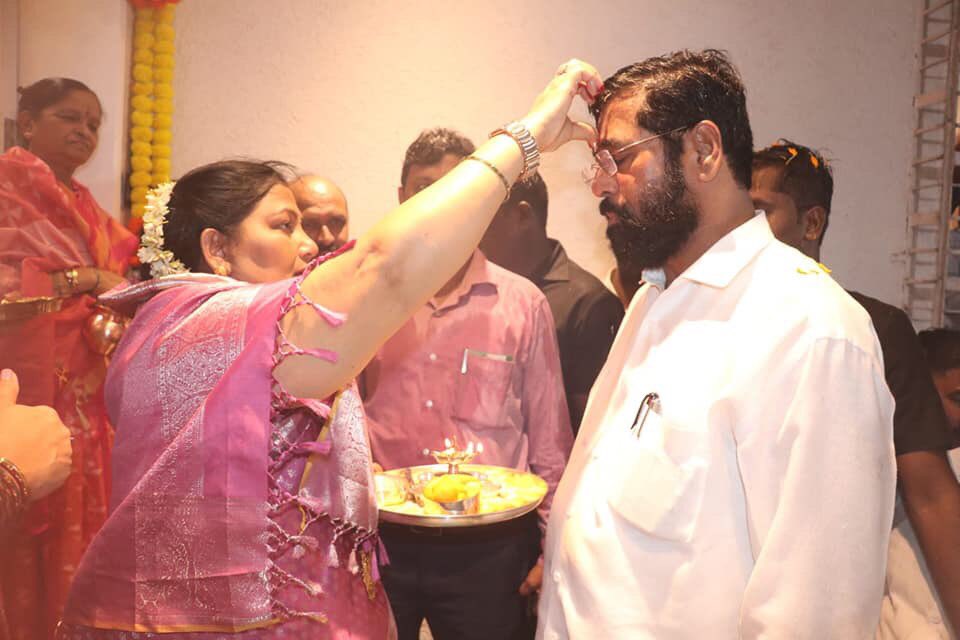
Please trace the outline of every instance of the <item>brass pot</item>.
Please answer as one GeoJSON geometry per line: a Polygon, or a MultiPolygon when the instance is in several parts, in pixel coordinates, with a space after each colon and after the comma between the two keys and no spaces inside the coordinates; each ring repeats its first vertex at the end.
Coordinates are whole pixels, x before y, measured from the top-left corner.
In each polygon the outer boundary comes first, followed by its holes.
{"type": "Polygon", "coordinates": [[[90,346],[96,353],[109,357],[115,349],[129,323],[129,319],[105,307],[97,305],[93,307],[93,312],[89,317],[84,327],[83,333],[90,346]]]}

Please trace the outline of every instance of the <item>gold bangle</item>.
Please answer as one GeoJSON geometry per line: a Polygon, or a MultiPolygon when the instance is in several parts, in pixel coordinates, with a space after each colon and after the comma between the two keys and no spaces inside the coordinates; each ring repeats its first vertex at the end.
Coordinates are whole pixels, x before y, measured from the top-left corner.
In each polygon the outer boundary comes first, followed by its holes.
{"type": "Polygon", "coordinates": [[[499,169],[492,163],[481,157],[473,155],[469,155],[464,160],[472,160],[481,163],[490,169],[501,181],[505,189],[505,193],[504,202],[509,199],[511,192],[511,187],[509,182],[499,169]]]}
{"type": "Polygon", "coordinates": [[[79,288],[79,273],[77,268],[73,267],[62,272],[68,287],[71,293],[75,293],[79,288]]]}

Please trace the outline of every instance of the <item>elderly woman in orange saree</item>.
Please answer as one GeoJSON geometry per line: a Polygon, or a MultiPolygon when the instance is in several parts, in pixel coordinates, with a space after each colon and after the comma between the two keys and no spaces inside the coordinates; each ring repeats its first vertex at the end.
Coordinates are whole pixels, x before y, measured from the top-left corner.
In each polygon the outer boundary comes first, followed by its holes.
{"type": "Polygon", "coordinates": [[[103,346],[84,333],[95,311],[95,297],[121,282],[137,246],[137,239],[102,210],[88,190],[72,178],[74,171],[88,160],[96,148],[102,112],[98,97],[82,82],[50,77],[23,89],[18,107],[18,127],[25,144],[0,155],[0,367],[13,369],[22,380],[21,403],[53,406],[73,435],[73,469],[63,488],[35,504],[11,538],[4,541],[0,567],[0,593],[8,618],[10,638],[51,638],[80,557],[106,517],[112,435],[103,404],[103,384],[106,368],[103,346]]]}

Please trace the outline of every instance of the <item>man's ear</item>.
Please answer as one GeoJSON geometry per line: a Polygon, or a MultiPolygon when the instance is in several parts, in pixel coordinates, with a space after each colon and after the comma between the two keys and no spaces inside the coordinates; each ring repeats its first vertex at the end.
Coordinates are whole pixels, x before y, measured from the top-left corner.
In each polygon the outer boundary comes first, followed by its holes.
{"type": "Polygon", "coordinates": [[[804,218],[804,239],[806,240],[819,242],[826,226],[827,218],[827,213],[824,207],[819,204],[810,208],[803,214],[804,218]]]}
{"type": "Polygon", "coordinates": [[[225,275],[230,273],[232,266],[229,258],[228,241],[227,236],[218,230],[208,227],[201,232],[200,240],[200,244],[204,259],[210,270],[214,273],[225,275]]]}
{"type": "Polygon", "coordinates": [[[723,163],[723,155],[722,136],[716,124],[708,120],[703,120],[693,127],[690,139],[696,158],[696,170],[698,179],[702,182],[710,182],[717,176],[723,163]]]}

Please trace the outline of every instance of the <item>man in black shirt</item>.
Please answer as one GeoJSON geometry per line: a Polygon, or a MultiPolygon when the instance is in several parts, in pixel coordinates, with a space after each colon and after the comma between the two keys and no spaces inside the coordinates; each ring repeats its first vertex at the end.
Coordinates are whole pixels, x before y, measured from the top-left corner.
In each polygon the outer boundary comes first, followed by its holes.
{"type": "Polygon", "coordinates": [[[509,199],[501,206],[479,246],[489,260],[532,281],[545,294],[555,322],[560,353],[562,371],[572,427],[576,434],[582,419],[589,392],[605,361],[624,314],[620,301],[596,278],[567,257],[565,250],[559,242],[548,237],[546,230],[548,199],[547,187],[538,173],[530,178],[513,186],[509,199]]]}
{"type": "MultiPolygon", "coordinates": [[[[856,292],[849,292],[871,316],[883,352],[886,381],[896,402],[894,418],[894,444],[897,456],[899,502],[913,527],[949,618],[955,627],[960,623],[960,545],[956,542],[960,524],[960,488],[947,460],[946,453],[954,444],[939,397],[930,375],[919,340],[909,319],[902,310],[856,292]]],[[[832,173],[819,153],[788,141],[755,152],[751,193],[756,207],[765,211],[772,231],[778,239],[817,260],[828,223],[833,190],[832,173]]]]}

